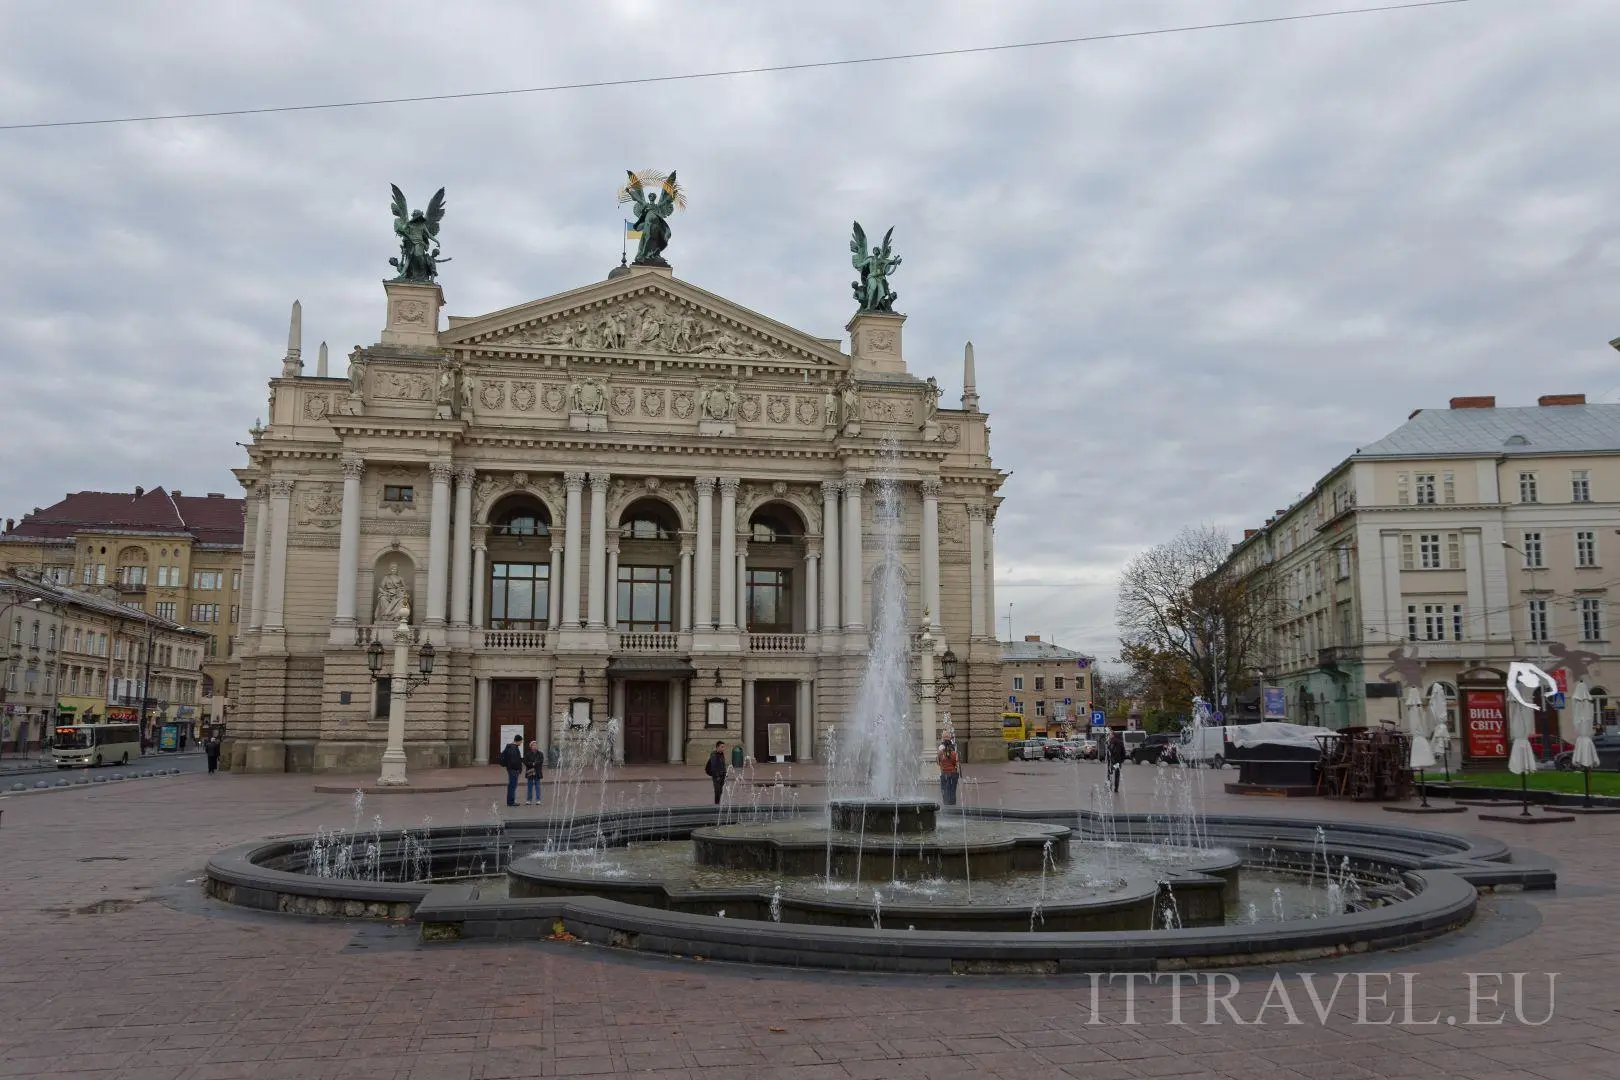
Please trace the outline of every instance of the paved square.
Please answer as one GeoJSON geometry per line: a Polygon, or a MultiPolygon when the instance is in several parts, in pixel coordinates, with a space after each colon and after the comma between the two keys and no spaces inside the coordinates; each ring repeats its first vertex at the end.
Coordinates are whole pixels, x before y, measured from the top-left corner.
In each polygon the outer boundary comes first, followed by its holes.
{"type": "MultiPolygon", "coordinates": [[[[1537,850],[1559,868],[1559,892],[1492,895],[1468,930],[1413,949],[1282,970],[1241,969],[1237,986],[1206,977],[1127,988],[1123,980],[1093,989],[1084,978],[889,977],[753,968],[634,955],[563,943],[419,946],[410,927],[269,916],[227,908],[202,898],[198,882],[208,855],[230,844],[351,822],[351,796],[315,793],[316,777],[191,774],[0,799],[0,1077],[476,1079],[545,1076],[757,1078],[1188,1077],[1280,1078],[1449,1077],[1566,1080],[1620,1076],[1620,996],[1612,931],[1620,821],[1600,816],[1526,831],[1464,815],[1396,819],[1376,806],[1206,795],[1210,812],[1334,816],[1496,836],[1537,850]],[[1470,1024],[1470,973],[1505,973],[1505,985],[1479,978],[1470,1024]],[[1514,971],[1520,978],[1522,1021],[1514,1016],[1514,971]],[[1548,973],[1556,973],[1552,1018],[1549,1009],[1548,973]]],[[[1068,806],[1103,775],[1100,766],[1051,762],[975,767],[972,797],[986,806],[1068,806]]],[[[386,827],[488,819],[499,789],[476,785],[460,791],[368,798],[365,815],[380,814],[386,827]]],[[[708,784],[695,768],[635,772],[610,798],[700,803],[708,784]]],[[[1126,766],[1125,809],[1148,810],[1153,770],[1126,766]]],[[[491,772],[466,770],[422,780],[493,785],[491,772]]]]}

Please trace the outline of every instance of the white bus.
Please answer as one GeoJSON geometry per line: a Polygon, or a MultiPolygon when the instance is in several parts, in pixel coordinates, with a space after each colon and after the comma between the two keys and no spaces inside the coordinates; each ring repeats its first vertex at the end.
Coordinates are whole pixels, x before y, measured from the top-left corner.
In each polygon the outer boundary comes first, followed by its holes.
{"type": "Polygon", "coordinates": [[[52,751],[57,768],[68,768],[76,765],[95,766],[114,763],[128,764],[132,757],[139,757],[141,753],[138,723],[97,723],[84,725],[58,726],[55,730],[52,751]]]}

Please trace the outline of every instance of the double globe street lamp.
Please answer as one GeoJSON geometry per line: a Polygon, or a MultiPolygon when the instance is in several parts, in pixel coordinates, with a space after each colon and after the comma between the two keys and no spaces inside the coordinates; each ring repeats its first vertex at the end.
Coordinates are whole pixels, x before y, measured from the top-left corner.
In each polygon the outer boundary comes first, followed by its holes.
{"type": "Polygon", "coordinates": [[[425,641],[418,651],[419,675],[410,674],[408,650],[412,640],[409,607],[402,607],[399,622],[393,632],[394,655],[392,673],[388,675],[382,674],[384,649],[380,641],[373,640],[367,651],[367,663],[373,682],[388,682],[389,706],[387,744],[382,756],[378,785],[397,786],[408,784],[404,746],[406,699],[416,690],[428,682],[433,672],[436,651],[431,642],[425,641]]]}

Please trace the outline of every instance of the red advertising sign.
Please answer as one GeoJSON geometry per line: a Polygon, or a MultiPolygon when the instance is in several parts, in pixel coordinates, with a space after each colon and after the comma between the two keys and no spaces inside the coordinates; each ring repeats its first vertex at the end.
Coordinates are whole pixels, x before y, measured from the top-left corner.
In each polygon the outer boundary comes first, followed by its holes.
{"type": "Polygon", "coordinates": [[[1558,694],[1569,694],[1568,677],[1568,669],[1560,668],[1551,672],[1555,682],[1558,694]]]}
{"type": "Polygon", "coordinates": [[[1466,755],[1470,758],[1504,758],[1508,756],[1508,744],[1506,732],[1506,694],[1500,690],[1465,690],[1464,697],[1465,730],[1464,734],[1466,755]]]}

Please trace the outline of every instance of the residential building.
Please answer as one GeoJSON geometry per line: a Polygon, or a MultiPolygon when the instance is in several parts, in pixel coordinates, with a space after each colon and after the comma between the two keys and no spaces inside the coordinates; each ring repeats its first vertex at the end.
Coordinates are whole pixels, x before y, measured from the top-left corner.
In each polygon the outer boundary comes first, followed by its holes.
{"type": "Polygon", "coordinates": [[[1000,643],[1004,710],[1023,714],[1034,730],[1048,730],[1060,726],[1068,729],[1089,724],[1096,657],[1043,641],[1039,635],[1026,635],[1022,641],[1000,643]]]}
{"type": "Polygon", "coordinates": [[[1589,404],[1581,394],[1543,396],[1534,407],[1498,407],[1493,397],[1456,397],[1445,410],[1418,409],[1394,433],[1357,450],[1323,477],[1304,498],[1244,535],[1223,572],[1272,575],[1277,599],[1271,652],[1258,667],[1265,682],[1286,688],[1290,721],[1336,727],[1399,720],[1401,685],[1441,686],[1451,704],[1454,733],[1459,703],[1494,731],[1501,712],[1508,663],[1531,659],[1568,681],[1584,672],[1606,719],[1615,717],[1609,690],[1620,691],[1620,652],[1614,641],[1613,575],[1604,573],[1604,559],[1620,560],[1620,405],[1589,404]]]}
{"type": "Polygon", "coordinates": [[[196,716],[202,697],[207,635],[131,607],[115,587],[61,584],[30,571],[0,573],[0,664],[4,664],[4,681],[0,685],[0,745],[8,752],[38,750],[50,726],[59,721],[107,719],[137,721],[145,714],[148,735],[154,737],[162,723],[187,721],[196,716]]]}
{"type": "Polygon", "coordinates": [[[231,689],[237,669],[235,650],[240,621],[244,500],[213,492],[198,498],[160,488],[127,492],[77,491],[50,507],[36,508],[20,520],[7,520],[0,536],[0,570],[40,575],[50,581],[83,589],[112,588],[124,605],[200,631],[205,636],[202,696],[180,717],[195,722],[228,723],[231,689]]]}
{"type": "Polygon", "coordinates": [[[386,742],[390,684],[367,673],[367,646],[391,642],[399,612],[437,652],[436,671],[408,702],[405,750],[412,768],[485,763],[513,732],[551,746],[568,723],[616,721],[615,753],[626,761],[701,763],[717,740],[800,761],[818,759],[831,732],[846,722],[883,617],[897,619],[911,645],[908,680],[920,680],[919,638],[930,621],[937,652],[954,651],[959,673],[943,699],[970,761],[1000,758],[1000,654],[993,628],[993,523],[1003,476],[989,460],[987,416],[979,410],[968,347],[961,409],[938,409],[939,389],[907,367],[900,314],[860,312],[845,326],[851,343],[796,330],[649,265],[616,268],[605,280],[494,313],[439,321],[443,296],[437,284],[386,282],[386,323],[378,343],[351,353],[347,379],[305,373],[297,312],[266,428],[256,430],[239,478],[249,493],[245,566],[249,587],[238,709],[226,750],[228,767],[251,771],[374,770],[386,742]]]}

